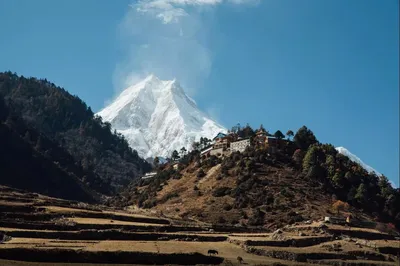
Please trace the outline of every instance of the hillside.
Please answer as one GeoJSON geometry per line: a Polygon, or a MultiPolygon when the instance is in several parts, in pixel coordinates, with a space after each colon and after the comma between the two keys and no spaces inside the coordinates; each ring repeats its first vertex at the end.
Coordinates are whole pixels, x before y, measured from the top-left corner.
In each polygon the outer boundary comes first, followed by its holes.
{"type": "MultiPolygon", "coordinates": [[[[360,220],[391,222],[400,227],[400,190],[392,188],[387,178],[383,176],[379,177],[369,173],[358,164],[338,152],[332,145],[319,143],[313,133],[305,127],[301,127],[295,135],[293,141],[285,141],[288,145],[271,155],[267,150],[254,146],[248,147],[244,153],[235,152],[228,156],[220,158],[213,156],[200,160],[199,151],[193,151],[181,159],[179,168],[175,170],[168,165],[159,166],[158,174],[152,178],[134,182],[115,199],[118,204],[133,205],[151,209],[167,215],[213,223],[254,226],[262,226],[272,229],[302,221],[319,219],[325,216],[337,215],[336,210],[344,208],[343,216],[350,212],[360,220]]],[[[252,138],[254,131],[245,127],[242,131],[247,130],[252,138]]]]}
{"type": "MultiPolygon", "coordinates": [[[[51,154],[47,153],[43,154],[39,147],[37,149],[32,145],[31,140],[39,138],[39,134],[34,130],[26,126],[23,121],[15,117],[13,118],[4,104],[2,97],[0,95],[0,145],[1,149],[0,156],[0,180],[1,184],[42,193],[52,196],[68,199],[74,199],[92,202],[96,200],[99,196],[91,190],[87,188],[73,173],[61,168],[55,161],[61,158],[66,162],[72,163],[71,159],[64,153],[53,143],[41,136],[41,145],[53,148],[54,158],[50,158],[51,154]],[[33,136],[28,139],[21,136],[16,130],[31,132],[26,136],[33,136]]],[[[100,191],[103,184],[94,176],[93,184],[97,184],[100,191]]]]}
{"type": "Polygon", "coordinates": [[[291,226],[286,226],[272,233],[266,230],[243,227],[221,226],[155,216],[151,210],[128,210],[115,209],[100,205],[84,204],[80,202],[63,200],[21,190],[0,186],[0,264],[17,266],[34,265],[72,266],[77,265],[203,265],[304,265],[317,264],[324,265],[363,266],[398,265],[399,255],[399,238],[388,232],[372,229],[342,226],[321,221],[309,222],[299,222],[291,226]],[[209,249],[216,250],[217,254],[209,256],[209,249]]]}
{"type": "Polygon", "coordinates": [[[110,124],[102,122],[101,118],[95,117],[92,111],[82,100],[50,82],[33,78],[27,78],[8,72],[0,73],[0,95],[2,99],[4,112],[2,114],[2,134],[10,136],[2,138],[2,142],[8,142],[12,135],[15,142],[6,143],[10,151],[9,155],[14,157],[4,158],[0,161],[1,183],[55,196],[71,199],[84,199],[79,196],[78,189],[68,189],[75,184],[84,190],[92,191],[88,194],[112,195],[119,189],[143,173],[151,169],[150,165],[138,155],[136,151],[130,148],[123,136],[111,132],[110,124]],[[18,149],[23,149],[26,154],[26,159],[17,159],[18,149]],[[56,174],[51,171],[54,167],[65,174],[56,174]],[[17,172],[21,173],[18,183],[14,177],[17,172]],[[8,160],[12,161],[13,165],[7,164],[8,160]],[[23,168],[30,164],[33,168],[23,168]]]}

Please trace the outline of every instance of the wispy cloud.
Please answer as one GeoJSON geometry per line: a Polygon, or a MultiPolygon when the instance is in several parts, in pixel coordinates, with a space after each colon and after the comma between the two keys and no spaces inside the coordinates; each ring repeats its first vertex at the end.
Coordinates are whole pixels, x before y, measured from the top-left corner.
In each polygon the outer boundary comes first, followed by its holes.
{"type": "Polygon", "coordinates": [[[189,15],[183,7],[190,6],[197,6],[197,7],[210,5],[214,5],[218,4],[222,2],[222,0],[141,0],[134,4],[129,5],[138,12],[147,13],[156,17],[160,19],[164,24],[173,23],[177,23],[181,17],[187,16],[189,15]]]}
{"type": "Polygon", "coordinates": [[[178,22],[180,18],[189,15],[184,8],[188,6],[196,7],[209,6],[215,6],[221,4],[225,2],[239,5],[246,4],[258,4],[261,0],[139,0],[137,3],[129,5],[133,8],[138,12],[149,13],[160,19],[165,24],[171,23],[178,22]]]}
{"type": "Polygon", "coordinates": [[[153,73],[163,79],[171,79],[176,78],[186,87],[197,88],[208,76],[212,66],[212,52],[208,44],[208,30],[211,25],[202,15],[212,13],[214,7],[224,4],[231,5],[257,4],[260,0],[138,0],[131,4],[120,25],[118,31],[119,44],[122,52],[121,59],[118,63],[114,72],[113,79],[115,87],[120,90],[130,85],[147,74],[153,73]]]}

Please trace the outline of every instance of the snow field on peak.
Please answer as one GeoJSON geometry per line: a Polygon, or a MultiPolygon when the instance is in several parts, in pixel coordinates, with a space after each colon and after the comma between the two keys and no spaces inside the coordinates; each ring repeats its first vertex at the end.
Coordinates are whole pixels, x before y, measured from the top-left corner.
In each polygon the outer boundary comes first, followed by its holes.
{"type": "Polygon", "coordinates": [[[113,128],[125,136],[130,146],[137,150],[139,155],[145,158],[159,156],[166,157],[170,156],[173,150],[179,150],[183,147],[189,150],[193,141],[198,140],[202,137],[213,138],[219,131],[226,132],[225,128],[214,121],[200,110],[192,99],[187,96],[177,80],[163,81],[152,75],[135,85],[129,87],[125,90],[109,105],[97,114],[103,118],[103,121],[110,122],[113,128]]]}

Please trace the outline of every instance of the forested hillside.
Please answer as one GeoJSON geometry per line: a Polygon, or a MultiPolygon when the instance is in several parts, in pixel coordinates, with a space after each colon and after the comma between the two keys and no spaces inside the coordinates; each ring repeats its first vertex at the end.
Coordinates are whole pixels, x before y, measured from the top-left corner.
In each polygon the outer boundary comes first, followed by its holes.
{"type": "MultiPolygon", "coordinates": [[[[22,139],[26,149],[32,152],[31,157],[39,157],[53,163],[60,169],[79,180],[85,188],[107,195],[112,195],[120,188],[151,168],[147,162],[138,156],[137,152],[129,147],[123,136],[112,133],[110,123],[103,123],[99,117],[95,117],[91,109],[78,96],[73,96],[63,89],[45,80],[39,80],[35,78],[27,78],[8,72],[0,73],[0,94],[3,104],[2,116],[4,134],[12,134],[14,138],[18,136],[22,139]]],[[[6,178],[11,179],[12,171],[6,170],[6,164],[4,157],[0,164],[2,171],[0,182],[4,183],[6,178]]],[[[43,176],[34,172],[30,176],[38,182],[33,189],[37,190],[43,176]]],[[[43,187],[39,192],[44,193],[53,191],[50,187],[43,187]]],[[[50,182],[57,183],[58,176],[53,176],[50,182]]],[[[21,161],[19,167],[25,167],[21,161]]],[[[13,143],[9,144],[11,150],[13,143]]]]}
{"type": "MultiPolygon", "coordinates": [[[[158,174],[151,178],[134,182],[114,200],[119,205],[135,204],[141,207],[154,209],[166,214],[188,218],[192,217],[206,222],[254,225],[261,225],[278,228],[286,224],[309,219],[319,219],[324,216],[338,215],[340,210],[368,216],[370,220],[380,221],[394,224],[400,229],[400,190],[392,187],[387,177],[369,173],[358,164],[338,152],[333,145],[320,143],[311,130],[304,126],[294,134],[290,129],[287,134],[288,138],[293,137],[293,141],[285,140],[286,145],[275,153],[271,153],[255,144],[248,147],[243,153],[235,152],[228,156],[219,158],[214,155],[206,159],[200,159],[200,151],[196,149],[185,155],[179,161],[179,168],[175,169],[168,165],[158,165],[158,174]]],[[[256,132],[249,126],[235,130],[239,136],[252,139],[256,132]]],[[[282,140],[284,135],[278,130],[274,135],[282,140]]]]}

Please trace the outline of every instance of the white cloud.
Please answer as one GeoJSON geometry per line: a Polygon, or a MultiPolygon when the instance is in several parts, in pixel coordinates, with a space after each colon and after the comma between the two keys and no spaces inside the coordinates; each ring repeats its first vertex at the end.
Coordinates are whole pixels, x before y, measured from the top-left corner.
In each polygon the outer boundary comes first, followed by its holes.
{"type": "Polygon", "coordinates": [[[229,2],[236,4],[258,4],[262,1],[260,0],[230,0],[229,2]]]}

